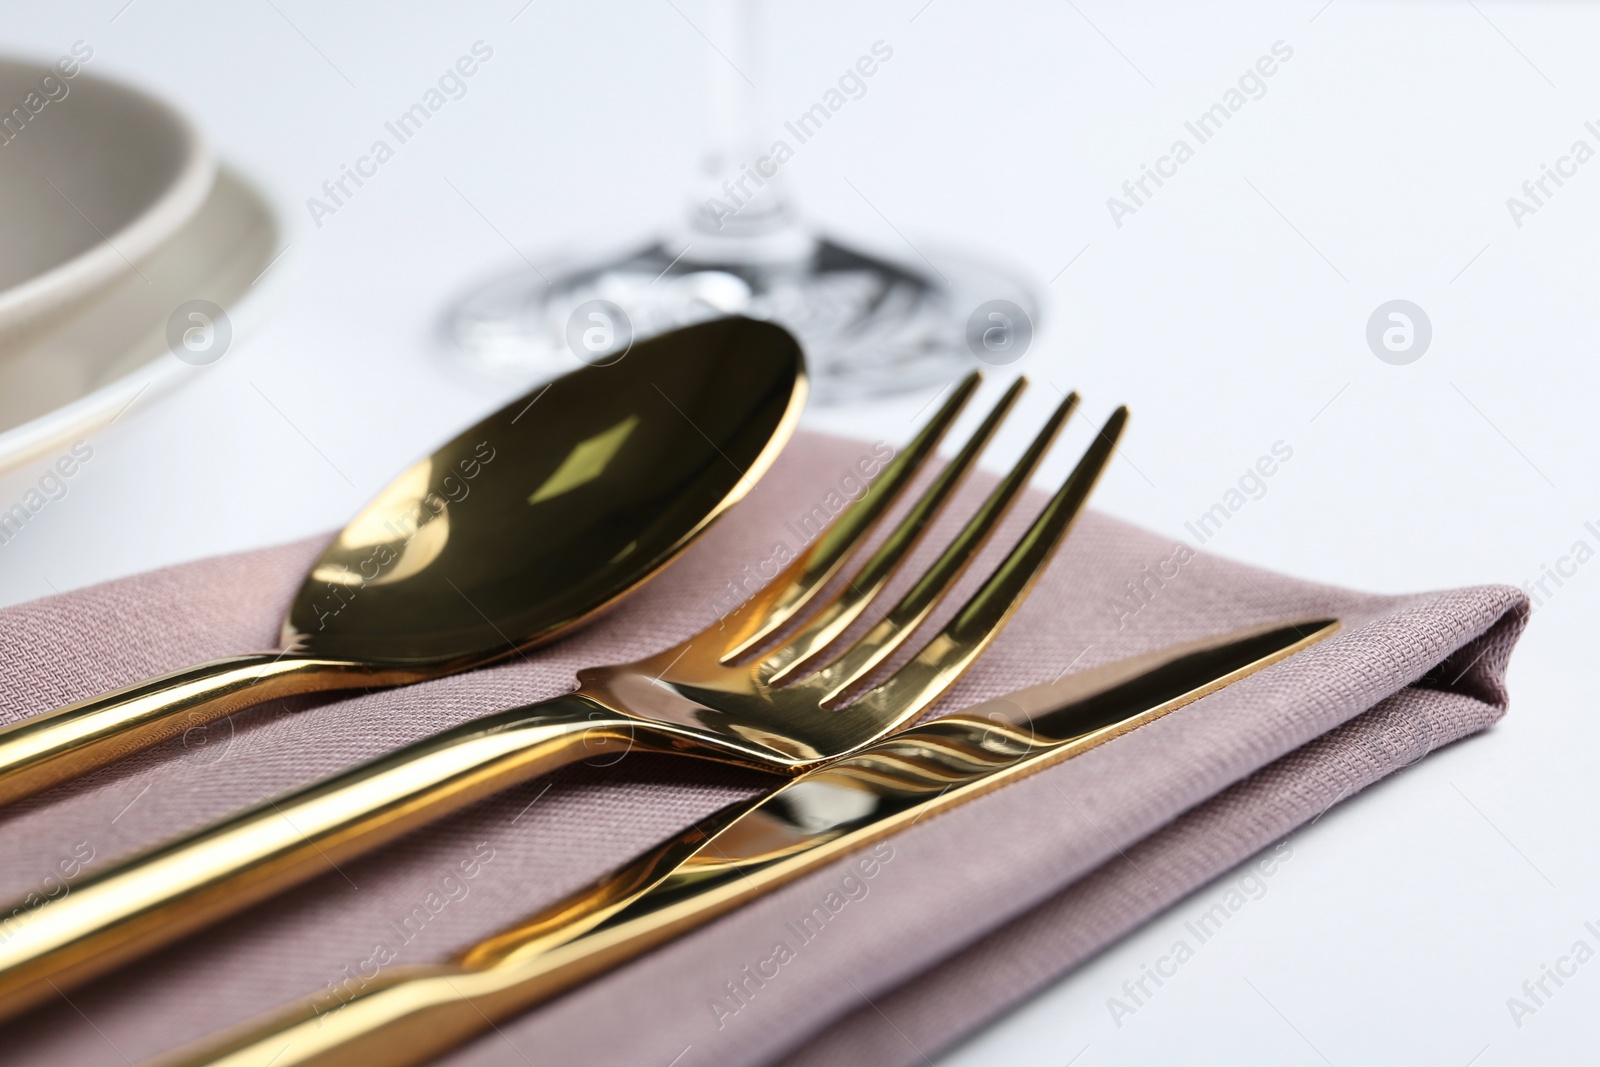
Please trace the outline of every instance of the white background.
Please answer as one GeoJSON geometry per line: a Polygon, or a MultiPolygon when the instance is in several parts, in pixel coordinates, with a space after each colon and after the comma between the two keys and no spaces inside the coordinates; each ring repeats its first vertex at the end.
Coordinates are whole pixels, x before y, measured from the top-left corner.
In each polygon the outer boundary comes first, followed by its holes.
{"type": "MultiPolygon", "coordinates": [[[[779,118],[804,110],[879,39],[894,57],[786,169],[811,216],[857,241],[913,257],[903,238],[974,249],[1016,265],[1043,293],[1044,317],[1022,370],[1037,383],[993,463],[1000,466],[1064,388],[1083,391],[1086,412],[1043,477],[1057,478],[1096,420],[1123,401],[1136,413],[1126,449],[1097,494],[1098,507],[1176,538],[1280,439],[1294,456],[1205,548],[1318,581],[1388,592],[1535,578],[1600,521],[1594,422],[1600,160],[1592,161],[1518,228],[1505,201],[1566,151],[1600,113],[1600,10],[1571,4],[1303,2],[1164,4],[839,1],[773,5],[773,56],[757,74],[779,118]],[[1294,53],[1237,116],[1119,229],[1105,203],[1281,39],[1294,53]],[[1417,302],[1433,321],[1432,348],[1408,367],[1380,363],[1364,341],[1368,315],[1393,297],[1417,302]]],[[[51,60],[82,38],[96,49],[88,69],[147,85],[193,114],[222,154],[274,193],[294,226],[274,318],[176,396],[135,410],[95,442],[95,460],[0,553],[0,604],[167,564],[335,528],[410,459],[510,397],[506,387],[464,379],[431,342],[445,301],[484,275],[561,250],[605,247],[647,236],[681,209],[702,137],[706,10],[700,0],[589,4],[510,0],[433,11],[294,0],[104,2],[6,6],[0,46],[51,60]],[[339,214],[313,227],[305,203],[480,38],[495,57],[339,214]]],[[[1115,1026],[1105,1003],[1225,892],[1230,878],[1201,891],[945,1058],[948,1063],[1541,1064],[1592,1060],[1600,961],[1590,962],[1519,1029],[1505,1001],[1598,924],[1596,626],[1600,562],[1590,562],[1537,612],[1511,666],[1512,712],[1492,733],[1437,755],[1303,829],[1269,886],[1138,1013],[1115,1026]]],[[[808,412],[812,427],[903,440],[930,393],[891,402],[808,412]]]]}

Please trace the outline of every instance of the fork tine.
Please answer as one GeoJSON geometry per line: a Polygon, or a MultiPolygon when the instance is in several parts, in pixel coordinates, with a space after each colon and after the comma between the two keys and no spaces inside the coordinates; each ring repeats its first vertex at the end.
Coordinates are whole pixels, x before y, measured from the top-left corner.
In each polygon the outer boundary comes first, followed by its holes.
{"type": "Polygon", "coordinates": [[[756,592],[730,618],[732,630],[721,658],[725,661],[739,657],[762,643],[801,610],[829,581],[867,537],[934,452],[935,447],[976,390],[982,375],[975,371],[960,382],[945,403],[888,465],[860,498],[846,507],[808,549],[802,552],[784,570],[756,592]]]}
{"type": "Polygon", "coordinates": [[[949,688],[994,639],[1027,596],[1079,516],[1097,480],[1108,465],[1129,416],[1125,405],[1111,415],[1066,481],[1055,494],[1016,545],[973,596],[923,649],[890,677],[849,705],[847,710],[869,712],[882,722],[879,736],[905,726],[949,688]]]}
{"type": "Polygon", "coordinates": [[[819,702],[831,699],[865,676],[909,638],[955,584],[1012,507],[1080,400],[1075,392],[1063,400],[1007,475],[1000,481],[968,523],[898,603],[864,635],[802,685],[815,690],[819,702]]]}
{"type": "Polygon", "coordinates": [[[943,469],[901,522],[866,563],[801,629],[766,654],[760,665],[762,680],[770,685],[780,682],[824,651],[828,645],[840,636],[881,592],[925,534],[959,487],[1027,384],[1020,376],[999,400],[959,452],[943,469]]]}

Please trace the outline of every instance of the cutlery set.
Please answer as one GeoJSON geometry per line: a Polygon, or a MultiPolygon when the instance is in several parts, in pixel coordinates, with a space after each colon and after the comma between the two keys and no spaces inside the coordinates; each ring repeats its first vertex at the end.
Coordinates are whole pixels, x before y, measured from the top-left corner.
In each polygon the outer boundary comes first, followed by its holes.
{"type": "MultiPolygon", "coordinates": [[[[1282,621],[1099,666],[940,718],[918,721],[985,651],[1026,598],[1079,518],[1128,421],[1121,407],[1101,427],[1069,475],[972,595],[898,667],[889,660],[928,624],[1022,494],[1079,400],[1069,395],[965,523],[892,605],[880,603],[1004,421],[1024,386],[1018,380],[942,467],[932,457],[978,387],[976,373],[958,384],[936,412],[824,533],[733,613],[689,638],[636,662],[583,668],[570,694],[483,716],[137,855],[74,885],[71,893],[18,917],[0,947],[0,1017],[17,1013],[509,787],[604,751],[666,753],[770,772],[772,789],[724,808],[576,892],[436,966],[392,968],[329,1013],[306,1001],[175,1053],[164,1064],[422,1064],[526,1009],[921,819],[1082,752],[1273,664],[1338,630],[1335,618],[1282,621]],[[919,480],[927,483],[882,536],[879,527],[919,480]]],[[[765,473],[794,430],[807,387],[800,347],[778,326],[737,318],[701,324],[637,344],[620,363],[577,371],[506,406],[401,475],[336,537],[295,596],[279,649],[202,664],[0,729],[0,804],[19,799],[247,705],[311,691],[414,683],[493,663],[586,624],[664,568],[765,473]]]]}

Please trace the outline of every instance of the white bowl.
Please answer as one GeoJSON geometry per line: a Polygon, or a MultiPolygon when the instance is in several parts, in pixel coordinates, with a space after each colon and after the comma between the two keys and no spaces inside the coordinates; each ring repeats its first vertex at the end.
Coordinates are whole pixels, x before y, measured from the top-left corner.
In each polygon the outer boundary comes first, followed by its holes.
{"type": "Polygon", "coordinates": [[[190,220],[141,263],[141,274],[125,273],[52,331],[24,346],[0,349],[0,475],[42,458],[47,462],[78,440],[125,416],[133,418],[162,393],[212,370],[175,356],[168,331],[175,312],[192,300],[207,300],[225,311],[234,347],[261,322],[270,298],[286,278],[286,221],[267,198],[231,168],[222,165],[210,191],[190,220]]]}
{"type": "Polygon", "coordinates": [[[123,275],[137,274],[138,265],[184,225],[206,199],[216,166],[199,134],[184,116],[142,92],[90,75],[80,65],[70,78],[49,61],[0,59],[0,346],[10,350],[58,324],[123,275]]]}

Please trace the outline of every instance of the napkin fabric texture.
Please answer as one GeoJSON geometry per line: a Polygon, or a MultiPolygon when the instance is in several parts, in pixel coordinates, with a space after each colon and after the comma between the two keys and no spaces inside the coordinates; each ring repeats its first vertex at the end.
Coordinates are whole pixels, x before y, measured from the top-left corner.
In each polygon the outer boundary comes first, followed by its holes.
{"type": "MultiPolygon", "coordinates": [[[[1492,723],[1505,711],[1504,669],[1527,612],[1521,592],[1501,586],[1382,597],[1311,584],[1197,553],[1170,540],[1090,512],[997,642],[933,711],[950,711],[1108,661],[1248,625],[1306,615],[1339,615],[1343,632],[1277,666],[1067,762],[913,826],[871,853],[829,866],[492,1031],[445,1059],[451,1065],[885,1065],[922,1063],[1139,924],[1374,781],[1492,723]]],[[[1,1059],[14,1066],[134,1063],[303,995],[319,993],[327,1010],[389,966],[437,961],[553,901],[770,778],[708,764],[635,754],[585,765],[509,790],[0,1027],[1,1059]]],[[[819,517],[837,511],[883,454],[868,443],[801,434],[750,496],[666,573],[595,626],[497,667],[400,689],[284,701],[245,711],[0,812],[0,898],[26,908],[71,891],[71,882],[163,840],[470,718],[568,691],[580,666],[638,659],[708,626],[814,536],[819,517]]],[[[294,589],[326,540],[319,539],[168,568],[0,611],[0,721],[11,721],[203,659],[272,647],[294,589]]],[[[1029,494],[935,621],[952,612],[1032,519],[1044,496],[1029,494]]],[[[951,536],[995,479],[976,475],[905,571],[913,576],[951,536]]]]}

